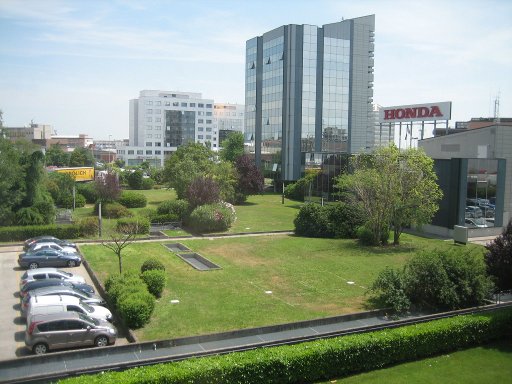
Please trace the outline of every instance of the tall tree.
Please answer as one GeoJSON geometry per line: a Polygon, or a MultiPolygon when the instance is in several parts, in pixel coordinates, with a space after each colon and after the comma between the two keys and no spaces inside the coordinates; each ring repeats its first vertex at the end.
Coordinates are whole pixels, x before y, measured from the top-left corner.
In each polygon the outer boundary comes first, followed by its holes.
{"type": "Polygon", "coordinates": [[[226,139],[222,141],[221,145],[222,149],[220,153],[221,159],[234,163],[238,157],[244,155],[244,137],[242,133],[237,131],[233,131],[228,135],[226,139]]]}
{"type": "Polygon", "coordinates": [[[241,203],[245,201],[248,195],[262,193],[264,186],[264,179],[261,172],[247,155],[242,155],[237,158],[235,162],[235,167],[237,175],[236,198],[236,203],[241,203]]]}
{"type": "Polygon", "coordinates": [[[120,197],[121,191],[118,175],[114,171],[109,171],[101,176],[103,177],[98,177],[95,181],[95,189],[99,200],[103,202],[111,202],[116,200],[120,197]]]}
{"type": "Polygon", "coordinates": [[[73,151],[70,156],[69,162],[69,166],[74,167],[94,166],[95,162],[94,157],[89,149],[81,147],[76,147],[73,151]]]}
{"type": "Polygon", "coordinates": [[[184,199],[187,190],[191,182],[197,177],[203,175],[211,175],[214,167],[213,154],[210,150],[201,144],[197,143],[190,143],[180,147],[166,160],[164,168],[164,179],[170,187],[174,188],[179,199],[184,199]]]}
{"type": "Polygon", "coordinates": [[[42,196],[41,193],[43,192],[41,187],[44,180],[45,173],[44,168],[44,154],[40,151],[36,151],[29,155],[25,174],[25,178],[26,194],[23,201],[23,205],[26,207],[32,206],[36,201],[40,200],[42,196]]]}
{"type": "Polygon", "coordinates": [[[352,193],[356,203],[364,210],[368,219],[366,225],[372,233],[376,244],[380,241],[391,227],[393,228],[395,245],[399,244],[399,239],[404,227],[414,225],[421,225],[429,222],[437,210],[442,193],[436,182],[437,177],[433,169],[433,161],[420,149],[410,149],[401,152],[395,145],[389,147],[376,149],[372,154],[359,154],[352,159],[352,173],[344,174],[337,179],[337,186],[343,191],[352,193]]]}
{"type": "Polygon", "coordinates": [[[14,221],[13,208],[19,206],[24,197],[23,184],[23,169],[20,163],[20,153],[12,144],[9,140],[0,135],[0,223],[3,225],[9,225],[14,221]]]}
{"type": "Polygon", "coordinates": [[[46,150],[45,161],[47,166],[53,166],[64,167],[68,166],[70,158],[70,154],[65,152],[60,145],[54,144],[50,148],[46,150]]]}

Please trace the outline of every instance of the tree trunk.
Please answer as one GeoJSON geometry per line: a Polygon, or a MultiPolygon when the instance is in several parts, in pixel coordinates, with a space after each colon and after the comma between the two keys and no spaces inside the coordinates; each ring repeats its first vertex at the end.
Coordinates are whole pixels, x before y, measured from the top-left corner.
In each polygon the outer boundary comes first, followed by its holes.
{"type": "Polygon", "coordinates": [[[399,239],[401,232],[399,228],[395,227],[394,228],[393,232],[394,234],[393,245],[399,245],[399,239]]]}
{"type": "Polygon", "coordinates": [[[121,276],[122,273],[122,261],[121,254],[119,251],[118,255],[119,263],[119,272],[121,276]]]}

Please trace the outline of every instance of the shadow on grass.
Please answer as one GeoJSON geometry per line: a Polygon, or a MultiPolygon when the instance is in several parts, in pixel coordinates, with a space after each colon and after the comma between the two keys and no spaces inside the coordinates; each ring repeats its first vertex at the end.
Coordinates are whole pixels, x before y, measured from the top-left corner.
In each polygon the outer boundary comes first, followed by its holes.
{"type": "Polygon", "coordinates": [[[363,251],[370,254],[379,255],[379,254],[383,255],[401,253],[410,253],[410,252],[418,249],[417,247],[409,245],[400,245],[396,246],[391,244],[383,246],[368,246],[362,245],[356,240],[342,242],[343,244],[342,248],[345,250],[363,251]]]}

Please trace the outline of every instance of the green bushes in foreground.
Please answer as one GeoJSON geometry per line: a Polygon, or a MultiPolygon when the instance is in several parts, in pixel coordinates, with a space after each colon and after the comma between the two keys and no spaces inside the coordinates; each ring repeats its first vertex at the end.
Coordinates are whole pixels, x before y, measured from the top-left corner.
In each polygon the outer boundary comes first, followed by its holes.
{"type": "Polygon", "coordinates": [[[122,383],[242,383],[246,384],[314,382],[346,376],[358,372],[373,370],[392,364],[413,360],[485,343],[494,340],[512,336],[512,309],[504,309],[490,313],[462,316],[392,329],[322,340],[294,345],[259,349],[225,355],[201,358],[131,369],[123,372],[111,372],[90,376],[84,376],[60,381],[67,384],[122,383]]]}
{"type": "Polygon", "coordinates": [[[81,231],[80,226],[76,224],[70,225],[56,225],[52,224],[50,225],[18,226],[16,227],[0,227],[0,241],[4,242],[17,241],[23,241],[29,238],[45,235],[50,235],[62,239],[75,239],[81,237],[81,231]]]}

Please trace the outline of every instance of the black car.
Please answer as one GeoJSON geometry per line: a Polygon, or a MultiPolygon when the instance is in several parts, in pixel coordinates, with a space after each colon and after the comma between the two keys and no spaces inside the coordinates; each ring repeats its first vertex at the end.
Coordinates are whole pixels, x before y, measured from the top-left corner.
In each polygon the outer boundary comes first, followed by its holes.
{"type": "Polygon", "coordinates": [[[41,249],[34,252],[25,253],[21,253],[18,258],[18,263],[20,267],[32,269],[43,267],[72,267],[79,266],[82,260],[80,254],[70,254],[49,248],[50,249],[41,249]]]}
{"type": "Polygon", "coordinates": [[[32,246],[37,243],[46,242],[51,242],[56,243],[61,246],[64,247],[72,247],[76,249],[77,248],[76,244],[73,243],[66,240],[61,240],[55,237],[51,236],[39,236],[33,238],[27,239],[24,243],[24,251],[28,250],[32,246]]]}
{"type": "Polygon", "coordinates": [[[65,286],[70,287],[81,290],[87,293],[94,294],[95,292],[93,287],[85,283],[77,283],[70,281],[59,279],[43,279],[45,280],[40,280],[28,282],[21,288],[19,292],[21,299],[26,296],[29,291],[40,288],[52,286],[65,286]]]}

